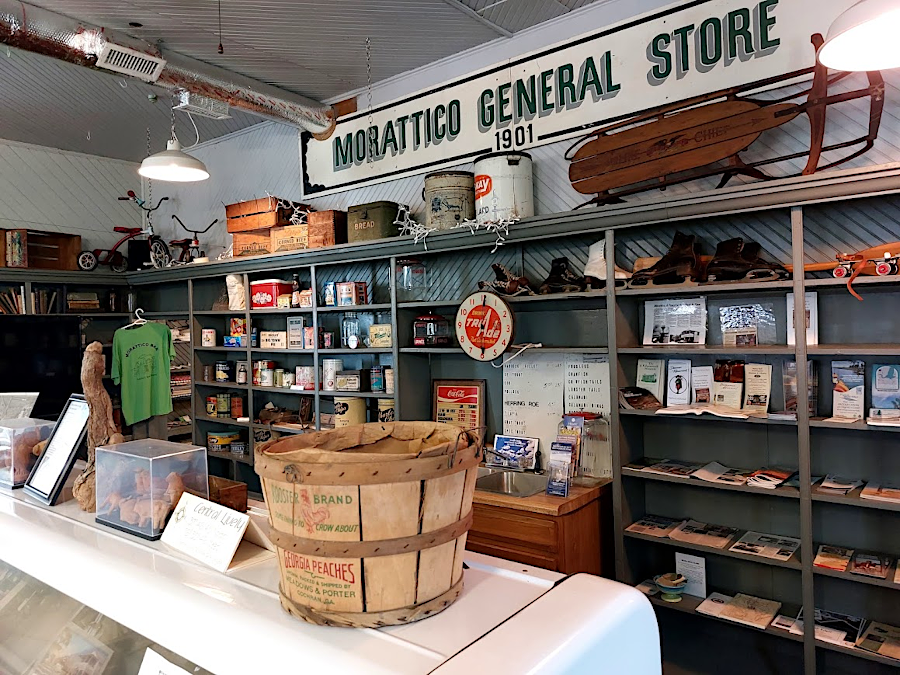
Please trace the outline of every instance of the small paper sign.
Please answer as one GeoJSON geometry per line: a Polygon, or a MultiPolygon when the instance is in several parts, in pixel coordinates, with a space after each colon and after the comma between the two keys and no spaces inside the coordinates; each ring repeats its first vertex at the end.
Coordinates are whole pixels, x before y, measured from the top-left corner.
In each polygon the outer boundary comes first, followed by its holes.
{"type": "Polygon", "coordinates": [[[172,663],[150,648],[147,648],[139,670],[137,675],[191,675],[190,672],[172,663]]]}
{"type": "Polygon", "coordinates": [[[228,569],[248,525],[249,516],[185,492],[179,501],[161,538],[163,543],[223,573],[228,569]]]}

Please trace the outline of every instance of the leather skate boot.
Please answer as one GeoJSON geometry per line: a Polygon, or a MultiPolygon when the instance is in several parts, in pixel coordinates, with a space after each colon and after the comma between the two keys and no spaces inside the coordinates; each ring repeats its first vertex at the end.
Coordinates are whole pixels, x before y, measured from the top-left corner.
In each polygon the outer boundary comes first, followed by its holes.
{"type": "Polygon", "coordinates": [[[749,280],[764,281],[788,277],[788,272],[781,264],[764,261],[759,256],[762,247],[756,242],[744,242],[743,238],[738,237],[718,243],[713,259],[708,264],[706,270],[707,280],[711,282],[723,282],[749,280]]]}
{"type": "Polygon", "coordinates": [[[494,272],[496,279],[493,281],[479,281],[478,286],[480,290],[488,290],[504,296],[536,295],[529,281],[526,277],[513,274],[510,270],[500,263],[494,263],[490,266],[494,272]]]}
{"type": "Polygon", "coordinates": [[[547,278],[540,287],[539,292],[541,294],[576,292],[582,292],[586,290],[587,283],[584,277],[578,275],[571,270],[569,261],[567,257],[560,257],[551,261],[551,268],[547,278]]]}
{"type": "MultiPolygon", "coordinates": [[[[605,288],[607,269],[605,251],[605,239],[595,243],[590,246],[588,259],[584,269],[584,278],[589,289],[599,290],[605,288]]],[[[614,274],[615,282],[617,287],[624,287],[632,274],[615,265],[614,268],[614,274]]]]}
{"type": "Polygon", "coordinates": [[[697,281],[701,274],[698,251],[695,236],[676,232],[669,250],[662,258],[649,268],[634,272],[629,282],[629,287],[639,287],[651,285],[664,285],[683,284],[697,281]]]}

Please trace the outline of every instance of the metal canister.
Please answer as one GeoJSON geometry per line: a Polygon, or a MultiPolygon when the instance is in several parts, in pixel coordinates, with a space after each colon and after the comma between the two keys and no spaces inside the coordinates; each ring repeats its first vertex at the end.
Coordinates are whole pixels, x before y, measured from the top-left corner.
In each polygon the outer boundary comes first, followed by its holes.
{"type": "Polygon", "coordinates": [[[254,361],[253,370],[253,386],[262,386],[261,381],[261,372],[266,369],[270,370],[274,370],[274,361],[268,360],[254,361]]]}
{"type": "Polygon", "coordinates": [[[297,366],[295,372],[296,384],[300,386],[305,390],[314,390],[314,378],[315,372],[313,366],[297,366]]]}
{"type": "Polygon", "coordinates": [[[324,284],[323,294],[325,306],[337,306],[337,298],[335,282],[328,282],[324,284]]]}
{"type": "Polygon", "coordinates": [[[216,361],[215,366],[215,381],[220,382],[227,382],[231,381],[232,365],[230,361],[216,361]]]}
{"type": "Polygon", "coordinates": [[[442,230],[452,229],[466,219],[472,220],[475,216],[475,178],[473,172],[443,171],[425,175],[423,196],[426,204],[426,227],[442,230]]]}
{"type": "Polygon", "coordinates": [[[214,394],[206,398],[206,410],[207,416],[213,417],[217,417],[217,398],[214,394]]]}
{"type": "Polygon", "coordinates": [[[241,396],[237,395],[233,395],[231,398],[231,406],[230,410],[232,418],[237,419],[243,417],[243,400],[241,396]]]}
{"type": "Polygon", "coordinates": [[[534,216],[532,165],[531,156],[523,152],[511,152],[507,151],[483,155],[475,160],[475,188],[476,216],[479,224],[495,223],[502,219],[510,220],[534,216]]]}
{"type": "Polygon", "coordinates": [[[394,379],[394,369],[391,367],[385,367],[384,371],[385,393],[394,393],[394,388],[395,384],[394,379]]]}
{"type": "Polygon", "coordinates": [[[229,452],[231,443],[239,440],[240,436],[237,431],[228,431],[224,432],[207,432],[207,446],[210,451],[217,452],[229,452]]]}
{"type": "Polygon", "coordinates": [[[336,391],[336,374],[343,369],[343,363],[341,359],[323,359],[322,363],[323,371],[322,391],[336,391]]]}
{"type": "Polygon", "coordinates": [[[274,379],[273,384],[275,387],[282,388],[284,385],[284,369],[279,368],[274,370],[274,379]]]}
{"type": "Polygon", "coordinates": [[[334,402],[334,409],[335,427],[338,428],[366,423],[366,406],[365,399],[353,397],[335,397],[334,402]]]}
{"type": "Polygon", "coordinates": [[[260,370],[260,381],[259,386],[264,387],[274,387],[274,370],[270,368],[265,368],[260,370]]]}
{"type": "Polygon", "coordinates": [[[206,347],[216,347],[216,329],[201,329],[201,346],[206,347]]]}
{"type": "Polygon", "coordinates": [[[239,455],[247,455],[247,443],[243,441],[233,441],[230,445],[230,450],[232,454],[239,455]]]}
{"type": "Polygon", "coordinates": [[[370,385],[371,391],[379,393],[385,391],[384,368],[383,366],[373,366],[370,370],[370,385]]]}
{"type": "Polygon", "coordinates": [[[231,418],[231,404],[232,398],[230,393],[219,393],[217,396],[217,417],[222,418],[231,418]]]}
{"type": "Polygon", "coordinates": [[[378,422],[391,422],[395,421],[395,403],[394,399],[378,399],[378,422]]]}
{"type": "Polygon", "coordinates": [[[292,387],[295,383],[295,373],[289,372],[284,372],[283,377],[283,387],[288,388],[292,387]]]}

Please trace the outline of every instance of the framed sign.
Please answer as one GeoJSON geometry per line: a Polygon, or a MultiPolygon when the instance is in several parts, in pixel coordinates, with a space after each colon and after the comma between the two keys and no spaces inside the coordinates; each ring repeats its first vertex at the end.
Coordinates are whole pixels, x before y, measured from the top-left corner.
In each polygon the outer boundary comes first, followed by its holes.
{"type": "Polygon", "coordinates": [[[434,421],[454,425],[466,430],[482,429],[485,424],[485,380],[433,380],[433,403],[432,408],[434,421]]]}
{"type": "Polygon", "coordinates": [[[71,394],[51,434],[45,450],[38,459],[27,480],[24,489],[28,494],[44,503],[52,506],[56,504],[66,479],[74,464],[77,453],[85,438],[89,414],[89,406],[83,395],[71,394]]]}

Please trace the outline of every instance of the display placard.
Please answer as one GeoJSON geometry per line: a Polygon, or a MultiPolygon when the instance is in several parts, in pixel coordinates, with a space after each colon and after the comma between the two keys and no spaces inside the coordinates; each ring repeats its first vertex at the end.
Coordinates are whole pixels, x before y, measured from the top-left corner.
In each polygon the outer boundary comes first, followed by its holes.
{"type": "Polygon", "coordinates": [[[56,504],[66,479],[75,461],[77,453],[85,438],[90,410],[84,396],[79,394],[71,394],[48,440],[46,448],[38,459],[27,480],[24,489],[31,496],[51,506],[56,504]]]}
{"type": "Polygon", "coordinates": [[[249,516],[229,508],[194,495],[184,491],[162,535],[161,542],[221,572],[225,572],[229,567],[246,530],[249,522],[249,516]]]}

